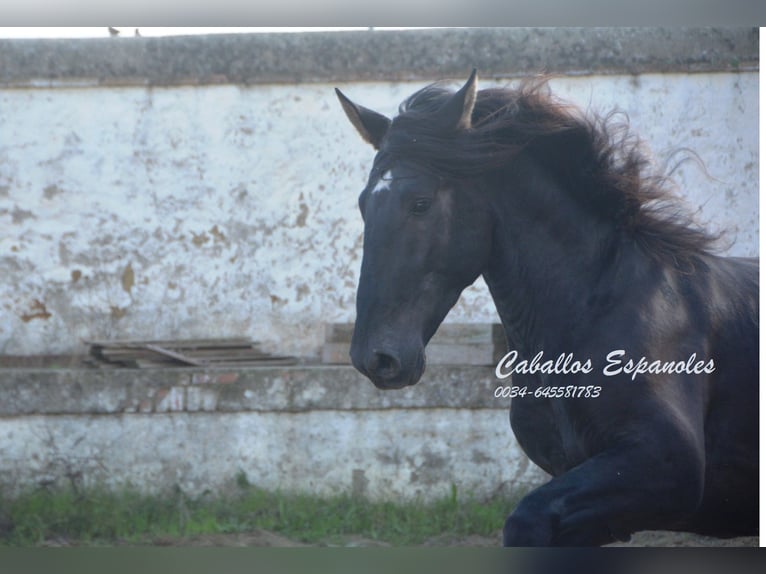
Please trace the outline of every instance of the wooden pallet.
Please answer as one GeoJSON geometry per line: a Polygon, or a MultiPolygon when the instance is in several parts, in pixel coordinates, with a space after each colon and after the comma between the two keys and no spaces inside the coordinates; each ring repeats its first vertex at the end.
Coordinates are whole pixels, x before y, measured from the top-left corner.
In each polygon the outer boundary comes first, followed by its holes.
{"type": "Polygon", "coordinates": [[[288,356],[274,355],[262,351],[257,343],[245,338],[225,338],[221,339],[137,340],[95,341],[85,341],[89,346],[89,364],[101,368],[117,368],[121,367],[134,368],[198,367],[239,367],[289,365],[297,363],[297,358],[288,356]]]}

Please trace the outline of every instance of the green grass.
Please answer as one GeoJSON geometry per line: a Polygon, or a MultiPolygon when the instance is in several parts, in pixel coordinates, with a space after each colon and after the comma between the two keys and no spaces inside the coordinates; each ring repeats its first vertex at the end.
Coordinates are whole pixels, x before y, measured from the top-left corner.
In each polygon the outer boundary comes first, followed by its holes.
{"type": "Polygon", "coordinates": [[[501,498],[485,501],[471,499],[461,500],[454,489],[451,496],[432,502],[413,502],[407,503],[375,502],[346,495],[324,498],[308,495],[264,491],[239,480],[239,492],[226,496],[203,495],[194,499],[177,490],[164,496],[143,494],[129,490],[117,492],[94,488],[86,490],[40,490],[10,499],[0,497],[0,546],[35,546],[51,540],[64,540],[70,544],[97,545],[128,544],[149,544],[158,539],[171,539],[197,535],[246,532],[262,528],[303,543],[334,544],[349,536],[359,536],[396,545],[418,545],[433,537],[494,536],[519,498],[501,498]]]}

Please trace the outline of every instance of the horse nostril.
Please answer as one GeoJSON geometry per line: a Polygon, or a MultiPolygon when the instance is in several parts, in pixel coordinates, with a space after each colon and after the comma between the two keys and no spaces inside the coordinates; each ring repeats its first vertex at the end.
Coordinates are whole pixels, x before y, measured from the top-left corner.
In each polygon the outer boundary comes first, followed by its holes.
{"type": "Polygon", "coordinates": [[[385,352],[377,351],[373,351],[367,366],[367,371],[372,375],[385,379],[389,379],[397,377],[401,370],[401,364],[398,358],[385,352]]]}

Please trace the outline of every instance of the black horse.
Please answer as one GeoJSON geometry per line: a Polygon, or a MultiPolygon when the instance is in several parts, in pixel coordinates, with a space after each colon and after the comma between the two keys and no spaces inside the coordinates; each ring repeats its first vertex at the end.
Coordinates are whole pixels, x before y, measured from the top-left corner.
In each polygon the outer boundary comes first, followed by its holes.
{"type": "Polygon", "coordinates": [[[424,348],[464,288],[483,274],[503,324],[510,351],[496,369],[500,378],[513,374],[511,427],[526,454],[554,478],[525,496],[503,527],[505,545],[598,545],[628,538],[634,531],[652,529],[682,530],[723,537],[758,533],[758,261],[714,255],[714,237],[684,218],[664,178],[647,174],[649,163],[636,140],[610,118],[593,118],[554,100],[543,82],[527,82],[517,89],[477,89],[476,71],[456,93],[435,83],[408,97],[393,120],[356,104],[336,90],[346,114],[365,140],[378,149],[368,181],[358,200],[364,223],[364,249],[351,354],[353,364],[379,388],[394,389],[417,383],[425,368],[424,348]]]}

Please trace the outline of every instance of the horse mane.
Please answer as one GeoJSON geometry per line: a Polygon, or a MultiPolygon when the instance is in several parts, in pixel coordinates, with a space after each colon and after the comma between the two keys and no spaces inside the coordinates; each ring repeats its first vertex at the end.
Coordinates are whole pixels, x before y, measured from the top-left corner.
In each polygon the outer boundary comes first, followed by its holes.
{"type": "Polygon", "coordinates": [[[518,88],[494,88],[480,90],[477,94],[470,130],[445,129],[438,121],[439,108],[454,93],[439,84],[433,84],[415,93],[402,103],[389,131],[382,153],[411,161],[439,174],[457,178],[470,178],[507,168],[519,153],[526,151],[563,182],[565,188],[594,213],[610,219],[620,229],[628,233],[650,254],[680,264],[681,260],[688,262],[712,250],[719,236],[711,234],[695,224],[677,196],[669,175],[651,172],[652,163],[640,140],[629,132],[626,114],[614,112],[602,117],[585,113],[552,97],[545,79],[524,82],[518,88]]]}

